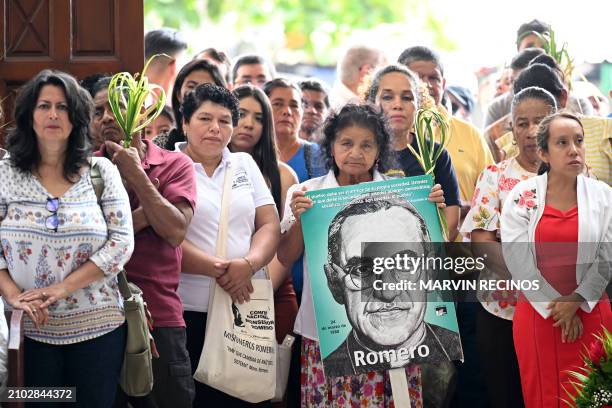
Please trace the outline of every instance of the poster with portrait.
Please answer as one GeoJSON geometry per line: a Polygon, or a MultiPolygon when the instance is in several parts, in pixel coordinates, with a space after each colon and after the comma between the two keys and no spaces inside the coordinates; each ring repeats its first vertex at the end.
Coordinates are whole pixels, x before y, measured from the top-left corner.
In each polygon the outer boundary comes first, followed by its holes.
{"type": "Polygon", "coordinates": [[[388,180],[307,192],[307,196],[313,200],[313,207],[302,215],[302,226],[321,355],[326,377],[334,377],[400,367],[412,363],[459,360],[463,358],[452,294],[441,290],[440,282],[449,278],[444,266],[443,235],[436,206],[427,199],[433,184],[432,175],[388,180]]]}

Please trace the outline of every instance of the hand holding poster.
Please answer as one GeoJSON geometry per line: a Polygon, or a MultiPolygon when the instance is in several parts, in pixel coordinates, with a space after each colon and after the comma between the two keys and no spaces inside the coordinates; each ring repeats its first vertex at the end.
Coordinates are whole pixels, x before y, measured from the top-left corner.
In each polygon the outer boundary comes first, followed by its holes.
{"type": "Polygon", "coordinates": [[[326,376],[333,377],[401,367],[412,362],[459,360],[462,354],[453,300],[443,293],[428,289],[439,272],[427,265],[427,260],[436,256],[435,243],[444,241],[435,205],[426,200],[433,183],[431,176],[419,176],[306,192],[313,201],[313,207],[302,215],[302,225],[306,255],[311,277],[311,285],[321,353],[326,376]]]}

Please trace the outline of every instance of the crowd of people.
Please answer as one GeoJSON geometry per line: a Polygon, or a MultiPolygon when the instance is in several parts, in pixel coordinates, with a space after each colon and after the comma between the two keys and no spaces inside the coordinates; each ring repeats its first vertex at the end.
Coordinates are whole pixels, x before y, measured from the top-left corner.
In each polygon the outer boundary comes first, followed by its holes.
{"type": "MultiPolygon", "coordinates": [[[[494,278],[535,279],[545,283],[542,293],[478,292],[476,302],[458,301],[456,307],[464,361],[414,362],[405,367],[411,407],[559,407],[566,396],[567,371],[582,363],[580,353],[602,326],[612,330],[612,311],[605,291],[610,279],[612,223],[612,118],[600,117],[594,99],[570,90],[562,68],[543,51],[540,36],[551,28],[537,19],[518,28],[516,54],[500,79],[499,94],[487,109],[483,130],[460,117],[465,91],[445,86],[447,69],[434,49],[422,46],[407,47],[393,63],[380,49],[354,45],[339,59],[336,85],[331,89],[313,77],[296,83],[277,75],[273,64],[261,55],[245,55],[232,59],[214,47],[196,53],[188,64],[176,66],[189,45],[172,29],[153,30],[145,35],[145,57],[164,53],[170,58],[154,58],[145,75],[165,90],[171,103],[143,132],[135,134],[128,148],[108,100],[111,72],[77,80],[67,73],[45,69],[22,87],[15,102],[14,121],[0,165],[0,294],[8,307],[25,311],[25,385],[30,387],[75,386],[78,407],[202,407],[206,406],[351,407],[393,407],[394,402],[388,370],[337,377],[326,376],[321,357],[301,218],[313,206],[308,191],[425,174],[413,151],[420,152],[414,130],[416,110],[432,105],[442,117],[450,137],[434,168],[435,184],[427,198],[444,212],[449,241],[462,242],[474,255],[488,250],[487,273],[494,278]],[[215,281],[237,304],[250,301],[253,279],[266,278],[266,270],[273,284],[276,339],[280,344],[288,333],[296,336],[284,401],[249,404],[193,379],[203,349],[211,286],[215,281]],[[142,291],[153,320],[152,334],[159,357],[153,359],[154,386],[149,396],[127,396],[118,385],[126,341],[126,326],[117,277],[122,270],[142,291]],[[218,231],[223,220],[222,199],[227,185],[232,190],[227,211],[227,256],[218,258],[218,231]],[[91,179],[92,156],[96,157],[105,188],[97,198],[91,179]],[[565,243],[564,264],[560,266],[548,243],[565,243]],[[537,243],[535,253],[521,243],[537,243]]],[[[383,302],[402,302],[400,291],[383,302]]]]}

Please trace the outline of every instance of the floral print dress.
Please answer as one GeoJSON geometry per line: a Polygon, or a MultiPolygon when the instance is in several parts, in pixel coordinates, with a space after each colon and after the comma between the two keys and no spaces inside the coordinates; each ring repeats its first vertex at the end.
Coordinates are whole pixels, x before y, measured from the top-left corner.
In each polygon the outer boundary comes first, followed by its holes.
{"type": "MultiPolygon", "coordinates": [[[[496,165],[490,165],[479,176],[470,209],[461,228],[461,233],[468,239],[473,230],[479,229],[487,231],[495,231],[499,237],[500,221],[500,216],[503,204],[512,189],[521,181],[528,179],[537,175],[524,169],[518,162],[515,156],[496,165]]],[[[508,320],[512,320],[518,295],[517,291],[509,290],[483,291],[479,290],[477,295],[484,308],[494,315],[508,320]]],[[[527,207],[537,205],[530,192],[525,192],[516,204],[527,207]]]]}
{"type": "MultiPolygon", "coordinates": [[[[395,408],[388,371],[377,371],[363,374],[333,378],[325,378],[323,366],[317,341],[302,337],[301,365],[301,407],[358,408],[395,408]]],[[[411,408],[423,408],[421,379],[419,365],[410,364],[405,368],[408,385],[408,391],[411,402],[411,408]]]]}

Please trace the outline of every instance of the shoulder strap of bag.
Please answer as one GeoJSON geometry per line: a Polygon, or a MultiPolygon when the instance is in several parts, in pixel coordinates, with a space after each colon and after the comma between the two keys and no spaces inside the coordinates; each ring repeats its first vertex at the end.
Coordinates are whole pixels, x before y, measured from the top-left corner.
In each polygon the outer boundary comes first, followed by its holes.
{"type": "MultiPolygon", "coordinates": [[[[227,240],[228,234],[229,212],[230,201],[234,169],[230,163],[226,168],[224,178],[221,205],[221,209],[215,254],[217,257],[225,259],[227,252],[227,240]]],[[[212,310],[214,302],[214,296],[216,284],[216,281],[213,279],[209,288],[208,311],[212,310]]],[[[206,328],[206,332],[209,326],[207,323],[206,328]]]]}
{"type": "MultiPolygon", "coordinates": [[[[98,204],[101,205],[101,197],[104,190],[104,180],[101,175],[98,165],[100,157],[91,157],[90,162],[90,175],[93,188],[97,198],[98,204]]],[[[119,289],[124,299],[129,299],[132,295],[124,270],[122,270],[117,276],[119,289]]]]}
{"type": "Polygon", "coordinates": [[[124,270],[121,270],[118,274],[117,276],[118,286],[121,294],[125,301],[132,297],[132,292],[129,286],[127,279],[126,274],[124,270]]]}
{"type": "Polygon", "coordinates": [[[229,212],[230,202],[231,198],[232,182],[234,171],[231,162],[226,168],[224,180],[221,204],[221,210],[217,240],[216,245],[216,257],[225,258],[227,253],[227,238],[228,234],[229,212]]]}
{"type": "Polygon", "coordinates": [[[98,165],[100,157],[91,157],[90,162],[90,175],[93,187],[97,198],[98,204],[102,203],[101,202],[101,198],[104,188],[104,181],[101,175],[98,165]]]}

